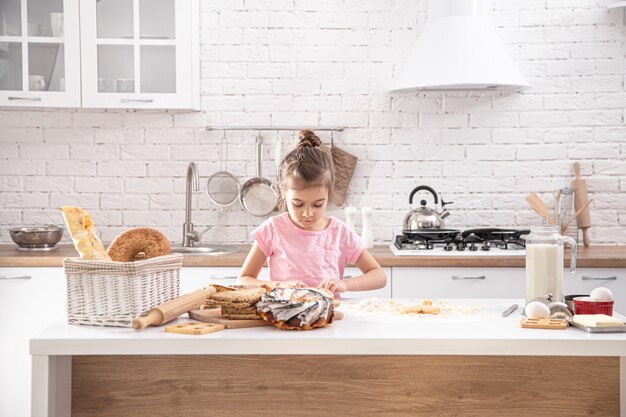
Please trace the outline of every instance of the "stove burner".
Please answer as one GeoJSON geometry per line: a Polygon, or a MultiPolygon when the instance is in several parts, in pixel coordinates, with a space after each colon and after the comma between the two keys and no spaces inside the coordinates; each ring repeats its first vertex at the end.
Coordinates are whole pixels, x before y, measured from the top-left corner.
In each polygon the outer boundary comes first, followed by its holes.
{"type": "Polygon", "coordinates": [[[517,230],[490,228],[484,229],[472,229],[461,232],[453,229],[447,230],[429,230],[423,229],[416,231],[406,231],[401,235],[396,236],[394,244],[400,250],[431,250],[438,247],[448,252],[455,251],[463,251],[468,250],[474,252],[478,251],[487,252],[494,248],[502,250],[517,250],[525,248],[525,240],[521,236],[529,234],[530,230],[517,230]]]}

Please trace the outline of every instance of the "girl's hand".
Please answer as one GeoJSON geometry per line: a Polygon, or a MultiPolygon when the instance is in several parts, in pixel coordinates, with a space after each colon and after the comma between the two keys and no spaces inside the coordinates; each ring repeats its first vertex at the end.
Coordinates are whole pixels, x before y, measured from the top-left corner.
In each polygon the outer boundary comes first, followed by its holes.
{"type": "Polygon", "coordinates": [[[330,290],[334,293],[342,293],[348,291],[347,284],[344,280],[326,279],[318,285],[318,288],[330,290]]]}
{"type": "Polygon", "coordinates": [[[288,287],[303,288],[308,287],[308,286],[305,282],[298,280],[294,280],[292,281],[284,281],[276,282],[275,288],[290,288],[288,287]]]}

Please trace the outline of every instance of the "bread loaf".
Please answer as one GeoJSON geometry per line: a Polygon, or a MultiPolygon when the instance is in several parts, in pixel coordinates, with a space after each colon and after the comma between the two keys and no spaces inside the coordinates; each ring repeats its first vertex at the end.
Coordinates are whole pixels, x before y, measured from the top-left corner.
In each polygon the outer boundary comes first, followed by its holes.
{"type": "Polygon", "coordinates": [[[256,305],[258,315],[277,328],[285,330],[309,330],[322,327],[332,323],[334,315],[334,306],[332,294],[326,290],[310,288],[275,288],[262,296],[261,300],[256,305]]]}
{"type": "Polygon", "coordinates": [[[61,209],[68,231],[73,241],[75,247],[82,260],[98,260],[111,261],[111,259],[106,253],[103,245],[96,233],[95,226],[90,215],[86,211],[79,207],[69,206],[64,206],[61,209]]]}

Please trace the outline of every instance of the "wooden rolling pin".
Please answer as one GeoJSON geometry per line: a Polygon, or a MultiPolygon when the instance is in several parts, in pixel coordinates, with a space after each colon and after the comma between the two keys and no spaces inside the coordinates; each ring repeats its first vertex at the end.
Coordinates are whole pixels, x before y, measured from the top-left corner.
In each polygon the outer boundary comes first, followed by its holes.
{"type": "Polygon", "coordinates": [[[588,230],[591,226],[590,211],[589,212],[587,189],[586,182],[580,176],[580,166],[578,162],[574,162],[574,166],[575,178],[572,182],[572,187],[575,190],[574,203],[576,211],[584,207],[577,217],[577,227],[582,230],[584,247],[589,247],[589,241],[588,230]]]}
{"type": "Polygon", "coordinates": [[[162,325],[176,318],[182,314],[197,308],[208,298],[217,291],[212,285],[207,287],[181,296],[169,301],[149,310],[147,315],[133,320],[131,325],[137,330],[141,330],[150,325],[155,326],[162,325]]]}

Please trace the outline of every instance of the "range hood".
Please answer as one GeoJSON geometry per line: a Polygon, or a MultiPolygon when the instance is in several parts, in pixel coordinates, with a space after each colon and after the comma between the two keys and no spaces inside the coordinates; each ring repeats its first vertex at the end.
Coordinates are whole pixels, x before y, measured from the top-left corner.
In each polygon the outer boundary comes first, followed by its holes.
{"type": "Polygon", "coordinates": [[[527,89],[531,87],[524,79],[486,16],[487,10],[483,0],[428,0],[428,19],[411,50],[398,76],[394,82],[391,91],[430,90],[494,90],[517,91],[527,89]]]}

